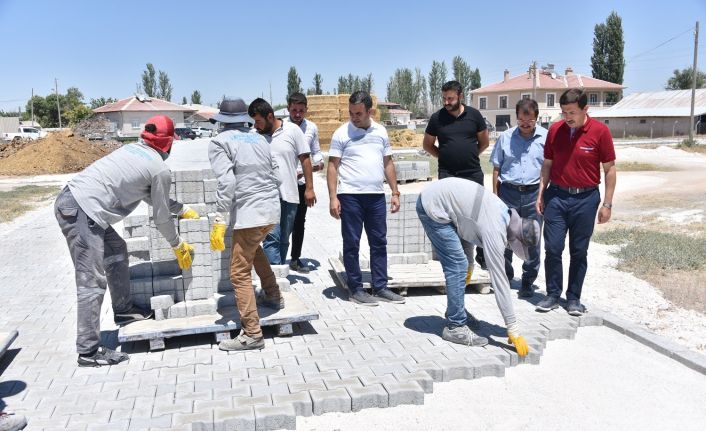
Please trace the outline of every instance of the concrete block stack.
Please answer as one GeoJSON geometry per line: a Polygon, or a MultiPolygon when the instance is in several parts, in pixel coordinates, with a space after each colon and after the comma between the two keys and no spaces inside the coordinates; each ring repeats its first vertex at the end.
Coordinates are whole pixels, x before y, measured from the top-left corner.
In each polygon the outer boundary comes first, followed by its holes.
{"type": "MultiPolygon", "coordinates": [[[[141,307],[154,309],[156,318],[163,319],[184,317],[216,313],[219,307],[235,305],[234,293],[230,278],[230,253],[233,231],[227,230],[224,240],[226,248],[221,253],[210,250],[210,232],[214,217],[217,181],[211,170],[173,171],[171,194],[173,198],[189,206],[201,215],[200,219],[178,219],[177,215],[172,218],[180,237],[194,247],[192,266],[189,270],[180,270],[171,247],[154,226],[152,207],[148,208],[147,215],[130,215],[124,221],[123,236],[126,240],[130,265],[131,294],[135,304],[141,307]]],[[[280,289],[289,290],[288,266],[274,267],[280,289]]],[[[253,271],[254,289],[259,283],[253,271]]]]}
{"type": "Polygon", "coordinates": [[[400,182],[406,182],[418,180],[431,180],[430,165],[429,161],[395,161],[395,166],[397,181],[400,182]]]}

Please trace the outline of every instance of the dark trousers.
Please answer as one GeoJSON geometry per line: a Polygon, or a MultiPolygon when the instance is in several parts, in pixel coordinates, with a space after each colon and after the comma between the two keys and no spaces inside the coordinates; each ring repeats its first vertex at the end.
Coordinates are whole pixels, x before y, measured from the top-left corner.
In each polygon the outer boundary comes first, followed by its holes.
{"type": "Polygon", "coordinates": [[[561,294],[563,289],[563,276],[562,257],[567,231],[569,236],[570,262],[566,300],[580,300],[582,287],[587,268],[587,253],[591,236],[593,232],[597,210],[601,199],[598,189],[573,195],[550,185],[544,193],[544,206],[545,273],[547,295],[558,298],[561,294]]]}
{"type": "MultiPolygon", "coordinates": [[[[538,194],[538,187],[533,190],[520,191],[507,185],[500,184],[499,196],[506,205],[510,208],[514,208],[522,218],[534,219],[538,221],[541,229],[542,223],[542,217],[537,215],[536,208],[536,202],[538,194]]],[[[522,286],[531,286],[537,278],[538,272],[540,265],[540,253],[541,241],[538,241],[537,246],[529,249],[529,259],[523,263],[522,282],[522,286]]],[[[505,268],[508,279],[511,280],[514,278],[514,271],[512,265],[513,252],[509,249],[505,249],[505,268]]]]}
{"type": "Polygon", "coordinates": [[[370,264],[373,290],[378,291],[387,287],[386,214],[386,204],[384,194],[339,194],[338,198],[341,206],[341,229],[343,244],[343,259],[347,277],[348,286],[351,293],[362,289],[362,276],[359,261],[360,238],[364,227],[370,248],[370,264]]]}
{"type": "MultiPolygon", "coordinates": [[[[484,175],[479,166],[478,169],[474,170],[452,171],[441,168],[438,169],[438,179],[441,179],[449,177],[454,177],[467,179],[475,182],[483,186],[484,184],[484,175]]],[[[481,266],[485,266],[485,261],[482,247],[476,247],[475,259],[481,266]]],[[[473,262],[469,262],[470,265],[473,262]]]]}
{"type": "Polygon", "coordinates": [[[298,184],[299,198],[299,204],[297,208],[292,234],[291,256],[291,260],[294,261],[298,260],[301,256],[301,251],[304,237],[306,213],[308,208],[304,197],[306,186],[302,184],[298,184]]]}

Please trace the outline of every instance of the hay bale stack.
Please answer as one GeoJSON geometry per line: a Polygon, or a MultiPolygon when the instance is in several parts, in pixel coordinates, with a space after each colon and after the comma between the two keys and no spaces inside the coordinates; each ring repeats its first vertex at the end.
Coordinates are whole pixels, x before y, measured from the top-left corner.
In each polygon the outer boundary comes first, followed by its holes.
{"type": "MultiPolygon", "coordinates": [[[[307,119],[317,124],[319,131],[319,138],[321,146],[327,148],[330,144],[331,138],[336,129],[349,120],[348,103],[351,94],[340,94],[336,95],[315,95],[307,96],[308,106],[307,119]]],[[[380,122],[380,113],[377,107],[377,97],[373,95],[373,106],[371,113],[376,122],[380,122]]]]}

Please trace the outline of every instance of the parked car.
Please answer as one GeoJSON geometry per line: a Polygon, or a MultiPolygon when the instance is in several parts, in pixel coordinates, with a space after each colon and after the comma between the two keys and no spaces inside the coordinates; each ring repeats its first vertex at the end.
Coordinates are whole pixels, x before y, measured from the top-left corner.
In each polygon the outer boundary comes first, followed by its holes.
{"type": "Polygon", "coordinates": [[[17,139],[29,139],[34,140],[46,137],[47,132],[35,127],[19,126],[16,133],[3,133],[0,137],[4,140],[11,141],[17,139]]]}
{"type": "Polygon", "coordinates": [[[197,136],[193,129],[186,127],[184,128],[175,128],[175,134],[181,139],[195,139],[197,136]]]}
{"type": "Polygon", "coordinates": [[[214,130],[204,127],[194,127],[191,129],[193,129],[197,136],[201,138],[206,137],[212,137],[213,135],[214,130]]]}

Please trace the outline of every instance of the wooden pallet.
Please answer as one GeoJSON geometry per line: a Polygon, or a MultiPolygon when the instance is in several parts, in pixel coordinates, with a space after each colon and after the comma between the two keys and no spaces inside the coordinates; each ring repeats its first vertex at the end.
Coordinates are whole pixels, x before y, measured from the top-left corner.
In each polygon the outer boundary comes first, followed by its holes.
{"type": "MultiPolygon", "coordinates": [[[[431,260],[425,264],[394,264],[388,266],[388,288],[399,290],[402,295],[406,294],[409,288],[430,287],[445,295],[446,291],[446,283],[441,264],[437,261],[431,260]]],[[[330,257],[329,262],[334,271],[335,276],[343,286],[347,288],[347,279],[345,269],[342,261],[337,257],[330,257]]],[[[482,270],[476,265],[470,285],[490,285],[490,279],[487,271],[482,270]]],[[[364,269],[362,273],[364,288],[370,288],[371,278],[371,274],[369,269],[364,269]]]]}
{"type": "MultiPolygon", "coordinates": [[[[230,331],[241,329],[239,314],[235,306],[229,305],[218,308],[218,314],[212,314],[181,318],[168,319],[159,321],[151,320],[138,321],[121,327],[118,334],[118,339],[120,343],[136,341],[149,340],[151,350],[165,349],[164,339],[186,335],[214,333],[216,343],[231,338],[230,331]]],[[[285,308],[277,311],[264,307],[258,307],[261,327],[276,326],[279,337],[293,335],[293,323],[315,320],[319,318],[318,312],[310,310],[294,291],[282,292],[285,302],[285,308]]]]}

